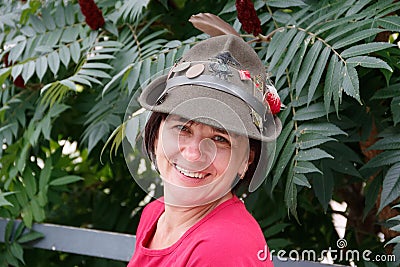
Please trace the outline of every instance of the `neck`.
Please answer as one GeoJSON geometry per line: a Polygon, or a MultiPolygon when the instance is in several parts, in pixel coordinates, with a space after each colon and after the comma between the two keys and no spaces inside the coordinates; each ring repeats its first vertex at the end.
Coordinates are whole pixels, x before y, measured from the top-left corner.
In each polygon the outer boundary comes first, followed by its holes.
{"type": "Polygon", "coordinates": [[[186,230],[202,219],[220,204],[229,199],[234,195],[230,192],[216,201],[201,206],[191,207],[184,207],[172,206],[165,203],[165,211],[160,219],[161,219],[163,224],[169,229],[186,229],[186,230]]]}

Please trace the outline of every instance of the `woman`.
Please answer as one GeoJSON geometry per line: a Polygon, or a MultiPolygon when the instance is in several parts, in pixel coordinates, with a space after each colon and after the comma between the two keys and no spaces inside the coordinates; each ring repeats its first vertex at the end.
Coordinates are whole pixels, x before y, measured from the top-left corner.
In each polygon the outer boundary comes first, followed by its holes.
{"type": "Polygon", "coordinates": [[[253,191],[263,182],[270,165],[268,158],[273,156],[273,144],[281,129],[280,121],[271,112],[268,104],[265,99],[269,89],[264,67],[254,50],[239,37],[232,35],[225,35],[210,38],[197,44],[187,52],[168,74],[157,79],[144,89],[139,98],[139,104],[152,112],[144,129],[143,141],[147,154],[160,174],[164,187],[164,196],[148,205],[143,211],[137,232],[137,240],[135,253],[127,266],[272,266],[271,257],[267,257],[267,246],[262,232],[257,222],[247,211],[243,203],[234,193],[241,184],[249,184],[249,192],[253,191]]]}

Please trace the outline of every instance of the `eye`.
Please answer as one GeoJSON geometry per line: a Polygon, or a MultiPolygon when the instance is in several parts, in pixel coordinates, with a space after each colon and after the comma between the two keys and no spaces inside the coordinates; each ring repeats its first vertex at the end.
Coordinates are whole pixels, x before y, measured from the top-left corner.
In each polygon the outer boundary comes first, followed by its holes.
{"type": "Polygon", "coordinates": [[[176,125],[175,128],[181,132],[187,132],[191,131],[188,129],[190,128],[185,125],[176,125]]]}
{"type": "Polygon", "coordinates": [[[218,136],[214,136],[213,139],[213,140],[217,142],[226,144],[230,144],[230,143],[227,138],[223,137],[224,136],[216,135],[218,136]]]}

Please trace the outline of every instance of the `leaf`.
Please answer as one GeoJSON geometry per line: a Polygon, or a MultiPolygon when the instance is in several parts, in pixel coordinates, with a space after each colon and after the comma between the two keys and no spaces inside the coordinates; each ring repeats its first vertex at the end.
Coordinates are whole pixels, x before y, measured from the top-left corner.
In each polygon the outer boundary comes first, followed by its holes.
{"type": "Polygon", "coordinates": [[[96,62],[98,63],[85,63],[82,67],[82,68],[89,69],[113,69],[113,67],[112,66],[108,64],[102,63],[96,62]]]}
{"type": "Polygon", "coordinates": [[[75,83],[67,79],[68,80],[61,80],[60,83],[61,84],[65,86],[74,91],[78,90],[77,89],[75,83]]]}
{"type": "Polygon", "coordinates": [[[355,68],[349,65],[345,65],[343,69],[344,71],[343,83],[342,84],[344,92],[348,95],[354,98],[361,104],[362,104],[360,97],[358,76],[357,72],[355,68]]]}
{"type": "Polygon", "coordinates": [[[50,14],[49,10],[47,9],[42,9],[42,11],[41,13],[44,24],[47,28],[50,31],[55,29],[56,27],[53,17],[50,14]]]}
{"type": "Polygon", "coordinates": [[[400,221],[400,215],[396,215],[396,216],[390,218],[386,221],[400,221]]]}
{"type": "MultiPolygon", "coordinates": [[[[285,192],[284,199],[286,206],[294,217],[295,217],[298,222],[297,207],[297,189],[296,185],[293,181],[294,177],[294,173],[290,167],[288,178],[286,182],[285,192]]],[[[294,166],[291,163],[290,166],[294,166]]]]}
{"type": "Polygon", "coordinates": [[[67,79],[72,82],[77,83],[91,87],[91,85],[90,81],[87,80],[83,78],[79,75],[74,75],[76,76],[72,76],[67,79]]]}
{"type": "Polygon", "coordinates": [[[12,68],[11,73],[12,77],[15,79],[20,75],[23,69],[23,66],[21,65],[16,65],[12,68]]]}
{"type": "Polygon", "coordinates": [[[30,207],[33,215],[34,220],[37,222],[42,222],[45,218],[44,208],[43,210],[42,206],[41,208],[36,198],[33,198],[30,203],[30,207]]]}
{"type": "Polygon", "coordinates": [[[309,161],[318,160],[324,158],[331,158],[333,159],[334,157],[323,150],[319,148],[311,148],[313,149],[304,150],[300,150],[296,156],[295,157],[296,160],[301,161],[309,161]]]}
{"type": "Polygon", "coordinates": [[[5,199],[5,197],[9,195],[14,194],[14,192],[5,192],[7,193],[0,192],[0,207],[7,206],[15,206],[12,203],[5,199]]]}
{"type": "Polygon", "coordinates": [[[321,26],[323,27],[318,27],[316,30],[315,35],[320,36],[321,36],[321,33],[323,33],[329,30],[334,29],[340,28],[339,26],[345,25],[348,26],[352,21],[356,21],[364,18],[366,16],[362,14],[354,14],[352,15],[346,16],[338,19],[326,21],[325,23],[321,23],[321,26]]]}
{"type": "Polygon", "coordinates": [[[384,178],[382,192],[381,191],[380,205],[378,210],[378,214],[385,207],[391,203],[394,200],[400,197],[400,163],[397,163],[391,167],[387,172],[384,178]]]}
{"type": "Polygon", "coordinates": [[[381,42],[375,42],[371,43],[358,45],[353,46],[343,51],[340,55],[344,58],[348,58],[356,56],[364,55],[370,53],[386,49],[394,46],[393,44],[381,42]]]}
{"type": "Polygon", "coordinates": [[[22,211],[21,214],[21,216],[25,225],[29,228],[32,228],[33,216],[32,212],[29,206],[25,206],[22,211]]]}
{"type": "Polygon", "coordinates": [[[373,150],[389,150],[400,149],[400,134],[397,134],[389,136],[383,138],[383,139],[378,140],[378,141],[368,148],[368,151],[373,150]]]}
{"type": "MultiPolygon", "coordinates": [[[[290,44],[297,31],[297,29],[293,28],[294,29],[290,29],[286,34],[286,32],[280,40],[279,45],[275,50],[269,65],[268,67],[270,70],[274,69],[275,66],[281,58],[281,57],[286,50],[287,48],[290,44]]],[[[272,41],[271,44],[272,46],[272,41]]],[[[268,50],[270,49],[269,47],[268,50]]]]}
{"type": "Polygon", "coordinates": [[[70,52],[70,51],[67,46],[62,46],[60,47],[59,56],[62,63],[63,63],[66,68],[68,68],[68,65],[71,57],[70,52]]]}
{"type": "Polygon", "coordinates": [[[26,40],[23,40],[17,44],[11,49],[8,57],[8,61],[11,62],[16,63],[14,62],[18,61],[23,52],[25,48],[27,43],[26,40]]]}
{"type": "Polygon", "coordinates": [[[351,8],[347,11],[346,16],[346,17],[359,12],[361,10],[372,1],[370,0],[361,0],[363,1],[358,1],[354,3],[353,4],[351,8]]]}
{"type": "Polygon", "coordinates": [[[22,77],[25,83],[26,84],[31,77],[32,77],[35,72],[35,63],[33,61],[29,61],[29,62],[23,65],[22,77]]]}
{"type": "Polygon", "coordinates": [[[337,38],[339,39],[343,39],[346,36],[348,36],[348,33],[355,30],[358,30],[366,26],[367,24],[368,26],[370,25],[374,22],[373,21],[372,19],[366,19],[366,20],[355,22],[352,23],[343,28],[343,27],[338,28],[337,30],[325,38],[325,42],[330,43],[330,41],[331,41],[337,38]]]}
{"type": "Polygon", "coordinates": [[[55,14],[55,24],[58,26],[56,27],[63,28],[65,25],[65,18],[64,9],[62,5],[57,5],[57,6],[55,14]]]}
{"type": "Polygon", "coordinates": [[[284,0],[286,1],[278,0],[268,0],[270,1],[266,2],[267,5],[273,7],[283,8],[287,8],[297,6],[307,6],[307,4],[303,2],[305,1],[299,0],[284,0]]]}
{"type": "Polygon", "coordinates": [[[309,122],[301,124],[298,128],[296,134],[304,134],[308,133],[315,134],[319,134],[325,136],[343,135],[347,135],[348,134],[339,128],[339,127],[332,123],[322,122],[324,123],[312,123],[309,122]]]}
{"type": "Polygon", "coordinates": [[[378,58],[367,56],[356,56],[358,57],[353,57],[348,59],[347,62],[347,64],[356,66],[360,66],[368,68],[377,68],[386,69],[390,71],[391,72],[393,72],[392,68],[384,61],[378,58]]]}
{"type": "Polygon", "coordinates": [[[400,151],[384,151],[373,158],[369,161],[363,166],[362,165],[361,169],[365,169],[379,167],[387,165],[389,165],[397,163],[399,158],[400,158],[400,151]]]}
{"type": "Polygon", "coordinates": [[[32,229],[29,233],[25,234],[19,238],[18,239],[18,243],[22,244],[25,243],[32,241],[34,241],[46,237],[41,233],[37,232],[33,230],[32,229]]]}
{"type": "Polygon", "coordinates": [[[40,173],[39,180],[39,189],[40,191],[45,190],[46,186],[47,186],[50,179],[52,166],[52,160],[50,157],[45,160],[44,166],[40,173]]]}
{"type": "Polygon", "coordinates": [[[314,16],[312,16],[312,19],[307,26],[306,30],[310,32],[314,32],[314,28],[319,28],[320,24],[325,25],[326,21],[334,20],[332,21],[334,21],[344,13],[350,6],[352,1],[354,0],[350,0],[340,4],[337,2],[334,4],[328,9],[323,8],[315,11],[313,12],[314,16]]]}
{"type": "MultiPolygon", "coordinates": [[[[295,115],[293,117],[294,120],[300,121],[309,120],[317,118],[322,117],[326,114],[324,106],[322,103],[316,103],[306,107],[304,107],[296,111],[295,115]]],[[[332,112],[333,111],[332,109],[328,112],[332,112]]]]}
{"type": "Polygon", "coordinates": [[[70,45],[70,54],[72,58],[72,59],[75,63],[79,63],[78,62],[80,58],[80,47],[78,42],[76,41],[74,42],[70,45]]]}
{"type": "Polygon", "coordinates": [[[84,75],[96,77],[105,78],[111,78],[111,76],[107,73],[103,71],[92,69],[81,69],[79,72],[79,74],[84,75]]]}
{"type": "Polygon", "coordinates": [[[36,66],[35,64],[36,69],[36,73],[40,81],[42,81],[43,77],[47,70],[47,61],[45,57],[43,55],[36,60],[36,66]]]}
{"type": "Polygon", "coordinates": [[[68,43],[69,43],[73,42],[77,40],[79,35],[79,27],[69,26],[71,27],[66,27],[62,34],[61,39],[60,37],[61,42],[68,43]]]}
{"type": "Polygon", "coordinates": [[[129,74],[127,78],[128,83],[128,87],[129,95],[135,87],[138,81],[138,78],[140,74],[140,70],[141,68],[142,62],[138,62],[138,64],[135,64],[133,68],[129,74]]]}
{"type": "Polygon", "coordinates": [[[289,138],[288,138],[285,146],[275,166],[275,172],[273,176],[271,191],[272,192],[281,177],[293,154],[295,150],[295,144],[292,143],[294,136],[293,132],[289,138]]]}
{"type": "Polygon", "coordinates": [[[400,30],[400,17],[396,16],[389,16],[382,18],[378,19],[378,25],[390,31],[397,32],[399,32],[400,30]]]}
{"type": "Polygon", "coordinates": [[[300,136],[297,143],[297,144],[300,149],[306,149],[317,146],[324,143],[331,141],[337,141],[336,139],[329,137],[327,137],[317,133],[305,133],[301,135],[300,136]]]}
{"type": "Polygon", "coordinates": [[[274,34],[268,47],[267,52],[265,59],[266,62],[273,54],[274,56],[275,51],[280,45],[281,40],[285,35],[287,33],[286,29],[282,28],[283,29],[280,29],[274,34]]]}
{"type": "Polygon", "coordinates": [[[6,79],[8,78],[11,73],[11,68],[4,68],[0,69],[0,84],[3,84],[6,79]]]}
{"type": "Polygon", "coordinates": [[[42,54],[50,53],[53,52],[53,49],[50,47],[46,45],[40,45],[36,47],[35,46],[35,50],[36,52],[40,52],[42,54]]]}
{"type": "Polygon", "coordinates": [[[46,45],[50,46],[51,47],[56,47],[59,42],[60,38],[63,33],[63,30],[61,29],[57,29],[57,30],[50,32],[45,35],[46,41],[46,45]]]}
{"type": "Polygon", "coordinates": [[[142,88],[143,88],[150,82],[151,74],[150,67],[151,69],[151,62],[153,62],[149,59],[145,59],[147,60],[144,60],[140,71],[139,79],[139,83],[142,88]]]}
{"type": "Polygon", "coordinates": [[[400,236],[397,236],[395,237],[385,244],[385,246],[389,245],[390,244],[394,244],[398,243],[396,244],[400,243],[400,236]]]}
{"type": "Polygon", "coordinates": [[[30,24],[37,33],[45,33],[46,31],[46,29],[41,19],[34,15],[30,15],[29,20],[30,24]]]}
{"type": "Polygon", "coordinates": [[[400,97],[398,96],[399,97],[394,97],[391,102],[391,109],[393,116],[394,125],[395,125],[400,122],[400,97]]]}
{"type": "Polygon", "coordinates": [[[376,92],[375,93],[371,99],[386,99],[395,97],[400,96],[400,83],[396,83],[398,84],[393,84],[386,88],[381,89],[376,92]]]}
{"type": "Polygon", "coordinates": [[[301,45],[300,49],[296,54],[290,65],[290,67],[289,72],[293,73],[291,89],[292,91],[292,87],[295,88],[295,86],[299,73],[300,67],[302,64],[303,59],[308,47],[308,45],[312,38],[309,36],[305,39],[304,39],[301,45]]]}
{"type": "Polygon", "coordinates": [[[331,51],[329,47],[325,47],[318,59],[318,60],[315,66],[314,71],[311,78],[310,86],[308,92],[307,106],[310,103],[314,95],[316,89],[320,82],[320,80],[327,64],[329,57],[331,51]]]}
{"type": "Polygon", "coordinates": [[[29,197],[29,198],[33,198],[37,191],[37,187],[36,180],[32,173],[32,171],[29,167],[25,168],[25,169],[23,177],[24,177],[23,180],[25,186],[26,192],[29,197]]]}
{"type": "Polygon", "coordinates": [[[273,160],[276,160],[284,145],[287,144],[287,141],[291,133],[292,135],[292,139],[293,137],[292,131],[294,126],[294,122],[291,120],[290,120],[287,125],[285,125],[278,138],[276,142],[275,159],[273,160]]]}
{"type": "Polygon", "coordinates": [[[338,90],[338,85],[339,85],[337,81],[340,74],[340,65],[336,63],[338,63],[336,55],[332,55],[328,66],[324,88],[324,104],[326,112],[327,115],[328,113],[329,108],[330,109],[332,97],[334,91],[337,92],[338,90]]]}
{"type": "Polygon", "coordinates": [[[298,161],[294,167],[294,172],[298,174],[302,174],[315,172],[319,173],[323,174],[322,173],[313,163],[305,161],[298,161]]]}
{"type": "Polygon", "coordinates": [[[307,178],[304,174],[295,173],[294,176],[293,182],[297,185],[302,186],[304,186],[308,188],[311,188],[311,184],[309,182],[307,178]]]}
{"type": "Polygon", "coordinates": [[[60,60],[57,52],[55,51],[48,55],[48,65],[50,69],[53,73],[55,75],[56,75],[59,69],[60,64],[60,60]]]}
{"type": "Polygon", "coordinates": [[[23,255],[23,249],[21,245],[16,242],[13,242],[10,247],[10,250],[13,256],[20,260],[21,262],[25,264],[24,262],[23,255]]]}
{"type": "Polygon", "coordinates": [[[385,31],[382,29],[367,29],[365,30],[357,31],[349,36],[346,37],[341,39],[332,45],[332,48],[336,50],[343,47],[350,45],[351,45],[357,42],[365,39],[383,31],[385,31]]]}
{"type": "Polygon", "coordinates": [[[328,169],[323,168],[323,175],[313,175],[313,186],[314,192],[322,206],[324,210],[324,212],[326,212],[328,207],[329,202],[332,198],[332,196],[334,185],[334,181],[332,172],[328,169]]]}
{"type": "Polygon", "coordinates": [[[75,17],[74,6],[70,4],[66,5],[64,11],[65,16],[65,20],[68,25],[73,25],[75,21],[75,17]]]}
{"type": "Polygon", "coordinates": [[[118,37],[119,34],[117,26],[113,23],[109,22],[111,21],[106,21],[106,22],[103,27],[104,29],[117,37],[118,37]]]}
{"type": "MultiPolygon", "coordinates": [[[[280,80],[279,79],[283,74],[290,63],[293,59],[295,54],[298,50],[300,48],[301,44],[306,36],[306,33],[302,31],[299,31],[291,42],[289,47],[282,62],[279,66],[279,68],[276,75],[276,81],[280,80]]],[[[271,66],[267,67],[272,71],[270,67],[271,66]]]]}
{"type": "Polygon", "coordinates": [[[381,187],[381,183],[382,181],[381,176],[376,176],[370,184],[366,187],[365,194],[365,207],[363,213],[363,220],[365,219],[371,209],[375,206],[381,187]]]}
{"type": "Polygon", "coordinates": [[[94,148],[101,139],[105,137],[109,130],[109,129],[108,125],[104,123],[101,123],[95,126],[96,130],[91,131],[91,132],[88,137],[88,148],[89,152],[94,148]]]}
{"type": "Polygon", "coordinates": [[[296,92],[297,96],[299,96],[306,82],[309,78],[309,76],[318,58],[320,52],[322,48],[322,42],[318,40],[319,41],[316,41],[308,52],[301,66],[296,83],[296,92]]]}
{"type": "Polygon", "coordinates": [[[79,176],[73,175],[68,175],[70,176],[66,176],[59,178],[58,178],[50,182],[50,185],[53,186],[58,186],[65,185],[79,181],[84,180],[85,179],[79,176]]]}
{"type": "Polygon", "coordinates": [[[292,225],[288,223],[279,223],[274,225],[273,225],[267,228],[264,232],[265,238],[268,238],[268,241],[270,237],[282,232],[283,232],[286,227],[292,225]]]}
{"type": "Polygon", "coordinates": [[[192,15],[188,21],[192,23],[194,27],[207,34],[211,36],[216,36],[228,34],[232,34],[238,36],[240,36],[236,30],[229,24],[216,15],[209,13],[198,13],[200,14],[192,15]]]}

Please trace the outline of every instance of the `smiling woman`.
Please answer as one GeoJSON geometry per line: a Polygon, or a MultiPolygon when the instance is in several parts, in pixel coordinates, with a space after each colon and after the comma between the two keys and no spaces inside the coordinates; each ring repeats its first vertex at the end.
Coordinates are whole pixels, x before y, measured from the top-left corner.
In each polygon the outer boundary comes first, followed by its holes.
{"type": "Polygon", "coordinates": [[[230,35],[209,38],[201,42],[188,51],[178,63],[165,75],[155,80],[144,88],[138,100],[141,106],[150,111],[143,133],[143,145],[148,156],[162,180],[163,196],[152,202],[144,209],[136,235],[137,239],[135,252],[128,266],[272,266],[271,257],[258,257],[258,253],[267,247],[263,234],[258,224],[235,194],[238,185],[247,181],[248,192],[254,191],[263,181],[267,174],[274,151],[274,141],[281,131],[281,125],[279,119],[271,113],[266,96],[273,89],[269,83],[262,63],[252,48],[239,37],[230,35]]]}

